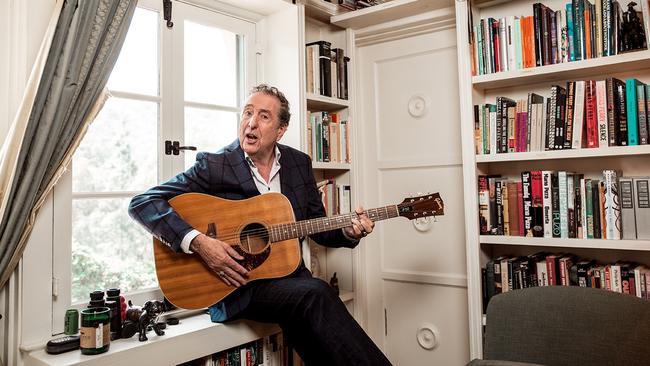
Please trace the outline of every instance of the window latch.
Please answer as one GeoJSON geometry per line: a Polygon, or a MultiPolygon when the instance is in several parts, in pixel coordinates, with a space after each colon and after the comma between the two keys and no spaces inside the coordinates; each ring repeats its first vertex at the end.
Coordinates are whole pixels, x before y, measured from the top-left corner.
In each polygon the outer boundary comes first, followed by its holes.
{"type": "Polygon", "coordinates": [[[171,0],[163,0],[163,12],[164,20],[166,20],[166,25],[169,29],[173,27],[172,16],[172,5],[171,0]]]}
{"type": "Polygon", "coordinates": [[[179,141],[174,141],[166,140],[165,143],[165,155],[179,155],[180,151],[188,150],[195,151],[198,149],[194,146],[180,146],[180,145],[179,141]]]}

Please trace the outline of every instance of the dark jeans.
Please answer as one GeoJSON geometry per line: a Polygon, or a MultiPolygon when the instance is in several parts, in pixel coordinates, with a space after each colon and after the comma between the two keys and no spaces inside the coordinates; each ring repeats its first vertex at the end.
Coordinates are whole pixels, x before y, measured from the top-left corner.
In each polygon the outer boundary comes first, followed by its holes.
{"type": "Polygon", "coordinates": [[[249,304],[236,318],[269,323],[278,323],[290,345],[294,348],[307,366],[320,365],[390,365],[389,361],[349,313],[344,304],[327,283],[319,279],[294,274],[290,277],[249,283],[252,298],[249,304]]]}

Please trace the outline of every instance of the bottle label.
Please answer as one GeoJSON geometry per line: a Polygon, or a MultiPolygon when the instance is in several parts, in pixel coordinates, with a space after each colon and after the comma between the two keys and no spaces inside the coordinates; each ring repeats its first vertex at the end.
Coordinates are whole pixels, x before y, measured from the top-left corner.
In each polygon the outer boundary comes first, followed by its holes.
{"type": "Polygon", "coordinates": [[[80,327],[80,348],[85,349],[92,349],[101,348],[109,344],[110,340],[110,324],[105,324],[99,323],[96,328],[94,327],[80,327]]]}

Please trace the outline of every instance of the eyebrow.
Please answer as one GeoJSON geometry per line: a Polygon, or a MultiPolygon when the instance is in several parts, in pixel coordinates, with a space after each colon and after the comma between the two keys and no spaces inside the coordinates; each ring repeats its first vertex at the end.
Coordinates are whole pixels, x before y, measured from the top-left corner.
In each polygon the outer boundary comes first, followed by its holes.
{"type": "MultiPolygon", "coordinates": [[[[265,112],[271,114],[272,112],[270,110],[264,109],[259,109],[260,112],[265,112]]],[[[253,106],[252,104],[248,104],[244,106],[243,110],[245,110],[250,107],[252,108],[253,106]]]]}

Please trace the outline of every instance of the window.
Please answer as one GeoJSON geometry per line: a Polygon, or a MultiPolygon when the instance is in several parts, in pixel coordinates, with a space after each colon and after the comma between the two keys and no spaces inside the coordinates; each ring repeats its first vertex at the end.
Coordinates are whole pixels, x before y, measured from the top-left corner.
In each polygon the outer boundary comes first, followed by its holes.
{"type": "MultiPolygon", "coordinates": [[[[164,154],[164,140],[177,140],[183,145],[196,146],[199,151],[215,151],[237,138],[238,114],[245,93],[254,79],[254,24],[218,13],[180,3],[174,3],[174,27],[168,30],[161,18],[162,10],[159,1],[140,0],[117,63],[107,84],[112,96],[89,128],[73,158],[71,172],[62,179],[55,191],[55,242],[54,275],[58,290],[53,301],[54,314],[62,314],[68,306],[86,306],[89,292],[117,287],[138,305],[151,298],[160,298],[155,272],[151,236],[128,216],[127,207],[131,197],[193,165],[196,152],[185,152],[177,156],[164,154]]],[[[54,316],[53,325],[54,332],[62,330],[62,317],[54,316]]]]}

